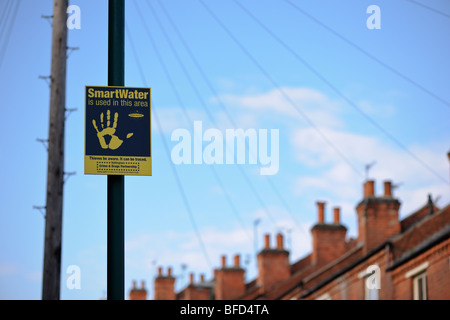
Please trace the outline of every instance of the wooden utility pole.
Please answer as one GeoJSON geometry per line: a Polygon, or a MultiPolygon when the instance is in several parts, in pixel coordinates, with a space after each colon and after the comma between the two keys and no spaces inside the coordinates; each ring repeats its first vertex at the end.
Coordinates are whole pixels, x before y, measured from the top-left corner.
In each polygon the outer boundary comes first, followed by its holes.
{"type": "Polygon", "coordinates": [[[58,300],[60,296],[61,268],[62,226],[63,196],[64,170],[64,148],[65,114],[66,69],[67,45],[67,14],[68,0],[54,0],[53,10],[51,66],[50,105],[49,121],[47,191],[46,196],[46,212],[44,256],[43,276],[42,299],[47,300],[58,300]]]}

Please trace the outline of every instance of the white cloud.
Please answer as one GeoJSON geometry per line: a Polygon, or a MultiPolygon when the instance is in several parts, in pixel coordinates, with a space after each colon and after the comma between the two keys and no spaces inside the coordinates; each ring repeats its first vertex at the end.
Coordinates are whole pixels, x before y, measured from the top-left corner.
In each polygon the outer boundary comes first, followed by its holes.
{"type": "Polygon", "coordinates": [[[388,118],[394,116],[396,112],[396,110],[394,106],[390,104],[375,104],[369,101],[365,100],[360,100],[357,104],[362,111],[369,115],[374,115],[386,117],[388,118]]]}
{"type": "Polygon", "coordinates": [[[161,130],[165,134],[171,134],[174,129],[181,128],[185,128],[189,130],[193,126],[193,121],[198,120],[207,120],[207,116],[203,113],[194,109],[186,109],[187,117],[181,107],[154,107],[152,115],[152,122],[155,128],[154,132],[159,134],[161,130]],[[155,117],[155,113],[158,118],[161,128],[157,129],[157,123],[155,117]],[[188,123],[188,117],[192,122],[192,123],[188,123]]]}
{"type": "Polygon", "coordinates": [[[322,93],[314,89],[308,88],[281,88],[275,89],[265,93],[258,93],[242,95],[232,95],[230,94],[221,96],[221,98],[226,104],[236,106],[253,111],[265,112],[270,111],[291,117],[299,118],[303,121],[306,121],[302,114],[306,114],[309,119],[317,125],[322,125],[332,127],[342,127],[342,122],[332,114],[339,112],[339,103],[333,101],[322,93]]]}
{"type": "MultiPolygon", "coordinates": [[[[409,213],[425,203],[427,194],[431,193],[436,196],[439,194],[443,195],[448,203],[448,185],[439,180],[405,151],[394,147],[378,138],[350,133],[326,128],[320,128],[349,160],[364,174],[364,165],[377,161],[368,176],[376,180],[376,186],[381,189],[383,180],[391,180],[394,184],[402,182],[401,188],[395,194],[401,198],[403,212],[409,213]]],[[[353,200],[355,204],[361,199],[363,178],[357,175],[345,161],[310,128],[296,130],[292,136],[292,145],[297,150],[296,159],[308,167],[316,168],[318,173],[313,175],[305,175],[297,179],[296,188],[296,193],[313,192],[322,192],[336,200],[347,201],[353,200]]],[[[408,149],[419,158],[444,177],[448,170],[448,161],[444,152],[441,153],[426,146],[412,146],[408,149]]],[[[384,190],[376,190],[376,194],[381,194],[384,190]]]]}
{"type": "MultiPolygon", "coordinates": [[[[315,129],[309,128],[295,130],[291,140],[294,147],[297,152],[296,155],[301,162],[310,166],[322,166],[326,164],[340,162],[341,160],[339,155],[318,133],[315,129]]],[[[378,142],[375,138],[344,132],[323,127],[318,128],[337,149],[355,162],[364,163],[368,163],[373,161],[372,154],[368,154],[365,150],[370,150],[375,148],[378,142]]]]}
{"type": "Polygon", "coordinates": [[[140,235],[125,242],[125,250],[128,252],[138,251],[148,247],[151,242],[152,238],[151,235],[147,234],[140,234],[140,235]]]}

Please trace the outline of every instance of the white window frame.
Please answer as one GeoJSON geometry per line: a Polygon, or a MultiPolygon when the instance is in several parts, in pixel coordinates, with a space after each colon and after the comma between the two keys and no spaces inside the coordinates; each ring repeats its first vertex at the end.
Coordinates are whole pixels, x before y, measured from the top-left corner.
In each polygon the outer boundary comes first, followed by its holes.
{"type": "Polygon", "coordinates": [[[413,281],[413,299],[416,300],[426,300],[428,299],[427,290],[427,273],[428,272],[424,271],[414,276],[413,281]],[[422,287],[422,297],[418,297],[420,292],[419,289],[421,285],[422,287]]]}
{"type": "Polygon", "coordinates": [[[427,300],[428,298],[427,290],[428,286],[427,281],[427,269],[429,265],[429,261],[427,261],[423,263],[405,273],[405,278],[412,278],[413,288],[413,299],[415,300],[419,300],[419,287],[421,283],[422,285],[422,289],[423,295],[422,300],[427,300]],[[422,279],[425,281],[420,282],[420,279],[422,279]]]}

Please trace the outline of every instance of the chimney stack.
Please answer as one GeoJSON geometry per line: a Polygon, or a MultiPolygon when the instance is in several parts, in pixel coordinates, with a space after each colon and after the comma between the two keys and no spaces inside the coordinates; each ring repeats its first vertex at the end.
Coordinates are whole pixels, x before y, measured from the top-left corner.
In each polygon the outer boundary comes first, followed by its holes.
{"type": "Polygon", "coordinates": [[[204,275],[202,274],[200,275],[201,283],[195,283],[194,278],[194,273],[189,273],[189,283],[186,288],[176,294],[176,300],[210,300],[212,295],[212,284],[206,284],[204,281],[204,275]]]}
{"type": "Polygon", "coordinates": [[[384,181],[384,194],[381,196],[375,196],[374,180],[369,180],[364,185],[365,194],[363,198],[356,207],[358,222],[358,242],[363,244],[363,252],[366,253],[373,249],[401,231],[401,225],[398,218],[399,214],[400,202],[392,196],[392,183],[388,180],[384,181]]]}
{"type": "Polygon", "coordinates": [[[145,281],[141,281],[141,288],[137,288],[135,279],[132,282],[132,288],[129,293],[129,300],[147,300],[147,291],[145,287],[145,281]]]}
{"type": "Polygon", "coordinates": [[[312,251],[311,258],[313,263],[319,265],[324,265],[336,259],[345,253],[347,249],[346,238],[345,240],[347,228],[340,223],[340,209],[336,206],[333,211],[334,215],[333,223],[326,223],[324,218],[325,214],[324,210],[325,202],[317,202],[318,210],[318,221],[311,229],[313,250],[312,251]]]}
{"type": "Polygon", "coordinates": [[[241,296],[246,290],[244,274],[245,274],[245,270],[239,266],[240,264],[240,259],[239,255],[234,255],[234,266],[228,268],[225,263],[227,258],[223,255],[221,258],[222,262],[222,268],[214,270],[215,279],[214,294],[216,300],[230,300],[235,299],[241,296]]]}
{"type": "Polygon", "coordinates": [[[280,233],[276,235],[277,243],[276,248],[271,248],[268,242],[269,236],[268,234],[265,235],[266,245],[264,249],[260,251],[257,257],[258,265],[258,273],[257,282],[261,287],[262,292],[266,292],[272,288],[275,285],[289,278],[290,277],[290,273],[289,252],[283,248],[283,237],[280,233]]]}
{"type": "Polygon", "coordinates": [[[158,275],[154,281],[154,300],[176,300],[175,289],[175,279],[172,275],[172,270],[169,266],[167,276],[164,276],[161,267],[158,268],[158,275]]]}

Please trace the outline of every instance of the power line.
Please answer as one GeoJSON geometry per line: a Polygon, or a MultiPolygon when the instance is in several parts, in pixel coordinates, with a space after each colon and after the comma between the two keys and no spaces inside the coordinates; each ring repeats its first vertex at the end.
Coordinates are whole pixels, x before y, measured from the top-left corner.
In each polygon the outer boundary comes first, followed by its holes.
{"type": "Polygon", "coordinates": [[[4,24],[5,25],[1,27],[0,34],[0,40],[3,36],[4,31],[8,28],[6,27],[8,24],[8,20],[10,13],[11,9],[13,8],[14,4],[12,0],[8,0],[8,1],[5,6],[5,9],[2,14],[0,22],[4,24]]]}
{"type": "Polygon", "coordinates": [[[209,110],[204,103],[198,90],[192,78],[189,73],[186,69],[172,42],[167,34],[165,29],[159,19],[153,7],[150,2],[146,1],[147,5],[152,13],[154,17],[156,22],[161,30],[163,35],[170,47],[185,76],[189,82],[196,95],[198,99],[201,103],[205,112],[210,120],[213,124],[215,123],[214,118],[209,110]]]}
{"type": "MultiPolygon", "coordinates": [[[[176,183],[182,198],[182,200],[187,211],[192,225],[208,265],[211,269],[212,264],[207,250],[202,238],[201,234],[195,220],[192,210],[178,174],[174,166],[173,162],[169,161],[171,168],[175,178],[176,183]]],[[[162,133],[162,127],[157,114],[154,103],[152,103],[152,109],[157,126],[159,132],[164,146],[165,152],[170,160],[170,151],[162,133]]],[[[133,39],[126,24],[126,30],[132,49],[132,51],[139,69],[139,70],[143,70],[136,52],[133,39]]],[[[141,74],[143,84],[147,87],[147,82],[144,75],[142,71],[140,71],[140,76],[141,74]]],[[[139,9],[138,12],[143,22],[144,20],[139,9]]],[[[144,22],[145,29],[148,31],[146,26],[144,22]]]]}
{"type": "Polygon", "coordinates": [[[291,2],[290,0],[283,0],[290,5],[299,12],[324,28],[331,33],[342,40],[362,53],[371,59],[390,71],[403,79],[417,88],[426,93],[448,107],[450,107],[450,102],[449,102],[408,77],[393,67],[385,63],[373,55],[356,44],[340,34],[307,12],[291,2]]]}
{"type": "Polygon", "coordinates": [[[258,68],[264,75],[272,84],[283,96],[286,100],[322,138],[348,165],[358,176],[363,177],[361,173],[352,163],[328,138],[302,110],[298,108],[291,98],[285,92],[280,86],[258,62],[254,57],[237,39],[223,23],[210,9],[202,0],[198,0],[213,18],[224,30],[235,43],[244,53],[258,68]]]}
{"type": "MultiPolygon", "coordinates": [[[[1,25],[2,23],[6,24],[7,22],[5,18],[5,16],[9,15],[6,13],[9,12],[10,8],[10,6],[13,2],[12,0],[8,0],[5,5],[5,10],[3,11],[1,16],[0,19],[1,32],[4,32],[3,31],[3,29],[6,29],[2,26],[1,25]]],[[[0,32],[0,36],[1,34],[0,32]]],[[[0,37],[1,39],[1,36],[0,37]]]]}
{"type": "Polygon", "coordinates": [[[406,1],[416,5],[424,8],[433,12],[441,15],[447,18],[450,18],[450,15],[441,11],[438,10],[425,5],[416,1],[412,0],[406,0],[406,1]]]}
{"type": "MultiPolygon", "coordinates": [[[[209,79],[206,75],[203,69],[179,30],[166,9],[162,1],[158,1],[159,4],[167,18],[167,20],[172,27],[180,41],[190,57],[205,82],[227,117],[230,122],[235,129],[237,126],[219,95],[214,88],[209,79]]],[[[269,177],[265,176],[271,188],[279,199],[284,207],[294,220],[298,227],[299,227],[300,231],[305,232],[304,228],[299,224],[296,218],[293,214],[287,203],[279,191],[269,177]]]]}
{"type": "MultiPolygon", "coordinates": [[[[173,163],[169,161],[173,173],[176,180],[176,183],[178,187],[183,200],[184,204],[189,215],[190,220],[200,244],[201,247],[206,259],[207,264],[211,268],[212,266],[207,249],[202,238],[201,234],[197,225],[191,208],[187,197],[183,187],[180,179],[173,163]]],[[[167,156],[170,157],[170,151],[162,133],[162,127],[153,102],[152,102],[152,108],[154,112],[154,117],[156,121],[158,130],[160,133],[167,156]]],[[[144,85],[147,86],[146,82],[144,82],[144,85]]]]}
{"type": "MultiPolygon", "coordinates": [[[[189,82],[197,96],[210,121],[217,127],[218,127],[217,123],[209,110],[206,105],[191,77],[187,71],[185,67],[166,32],[152,7],[148,1],[147,4],[151,10],[153,15],[154,15],[155,19],[163,33],[164,36],[182,69],[189,82]]],[[[259,203],[263,208],[266,214],[273,223],[276,224],[275,220],[268,211],[267,207],[261,197],[257,194],[256,190],[247,176],[242,169],[243,168],[237,167],[257,199],[259,203]]],[[[192,121],[186,112],[185,107],[180,98],[179,100],[180,95],[176,94],[180,105],[186,114],[190,124],[192,123],[192,121]]],[[[218,178],[218,174],[216,172],[214,177],[218,178]]],[[[210,168],[215,171],[214,167],[210,168]]],[[[224,185],[220,181],[219,184],[224,185]]],[[[176,91],[175,87],[173,86],[174,90],[176,91]]],[[[156,46],[154,50],[157,50],[156,46]]],[[[166,70],[168,68],[163,68],[166,70]]],[[[227,191],[224,189],[225,193],[227,191]]]]}
{"type": "Polygon", "coordinates": [[[225,198],[231,209],[241,226],[244,232],[251,241],[251,237],[248,232],[248,231],[245,227],[245,225],[239,212],[231,199],[231,198],[228,192],[218,174],[216,170],[212,167],[212,171],[216,179],[219,184],[219,186],[223,191],[225,195],[225,198]]]}
{"type": "Polygon", "coordinates": [[[197,69],[200,73],[205,82],[208,86],[210,90],[213,94],[218,100],[219,104],[229,120],[233,127],[237,128],[237,126],[227,109],[222,102],[219,96],[213,87],[200,64],[190,48],[186,42],[176,26],[165,8],[162,1],[158,1],[158,2],[166,16],[170,24],[174,30],[191,59],[194,63],[197,69]]]}
{"type": "MultiPolygon", "coordinates": [[[[379,130],[398,146],[411,156],[415,160],[439,179],[447,184],[449,182],[439,174],[432,168],[426,163],[411,151],[396,138],[377,122],[373,119],[366,113],[362,110],[349,98],[345,95],[324,76],[320,72],[314,68],[305,60],[275,34],[270,30],[259,20],[245,8],[235,0],[232,0],[262,28],[270,35],[288,51],[300,62],[305,66],[328,86],[351,106],[356,110],[374,126],[379,130]]],[[[203,0],[198,0],[201,2],[203,0]]]]}
{"type": "MultiPolygon", "coordinates": [[[[8,28],[2,28],[2,31],[7,30],[6,37],[5,41],[4,39],[3,47],[0,53],[0,69],[3,61],[3,60],[7,47],[12,31],[12,29],[14,25],[17,13],[20,5],[20,1],[15,1],[14,4],[15,6],[8,28]]],[[[2,36],[0,34],[0,40],[2,36]]]]}

